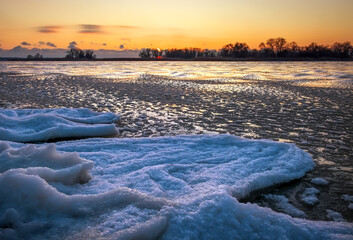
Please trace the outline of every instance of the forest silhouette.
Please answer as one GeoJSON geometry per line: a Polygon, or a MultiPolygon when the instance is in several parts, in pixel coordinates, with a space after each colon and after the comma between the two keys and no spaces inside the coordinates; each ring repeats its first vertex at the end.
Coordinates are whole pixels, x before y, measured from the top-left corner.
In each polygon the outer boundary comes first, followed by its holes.
{"type": "Polygon", "coordinates": [[[187,59],[202,58],[214,58],[218,57],[225,58],[297,58],[353,58],[353,47],[350,42],[341,43],[337,42],[331,45],[321,45],[314,42],[306,46],[300,46],[295,42],[290,42],[288,43],[286,39],[280,37],[268,39],[266,42],[261,42],[258,49],[252,49],[245,43],[237,42],[233,44],[230,43],[224,46],[219,50],[213,50],[197,48],[187,48],[179,49],[175,48],[162,50],[150,48],[142,49],[139,55],[142,58],[183,58],[187,59]]]}

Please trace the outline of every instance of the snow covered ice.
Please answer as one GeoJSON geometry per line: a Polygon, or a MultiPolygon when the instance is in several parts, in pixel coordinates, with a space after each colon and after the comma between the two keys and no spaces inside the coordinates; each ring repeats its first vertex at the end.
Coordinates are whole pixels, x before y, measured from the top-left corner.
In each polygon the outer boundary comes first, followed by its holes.
{"type": "Polygon", "coordinates": [[[353,227],[351,223],[333,222],[318,222],[295,218],[249,203],[240,203],[239,199],[249,195],[252,191],[300,178],[315,165],[309,155],[292,144],[260,140],[249,140],[227,135],[199,135],[153,138],[105,139],[97,138],[37,145],[8,142],[0,142],[0,239],[22,238],[29,239],[65,238],[72,239],[157,239],[243,239],[345,239],[353,236],[353,227]]]}
{"type": "Polygon", "coordinates": [[[312,183],[316,185],[323,185],[323,186],[328,184],[328,181],[322,178],[315,178],[311,180],[311,184],[312,183]]]}
{"type": "Polygon", "coordinates": [[[18,109],[14,110],[10,109],[0,109],[0,140],[4,140],[20,142],[35,142],[46,141],[50,139],[75,138],[92,137],[109,136],[116,135],[117,130],[114,124],[121,118],[113,113],[100,113],[94,112],[88,109],[76,109],[60,108],[58,109],[18,109]]]}
{"type": "Polygon", "coordinates": [[[318,201],[317,194],[321,193],[320,192],[319,190],[313,187],[309,188],[306,188],[301,196],[301,200],[305,203],[312,206],[318,203],[319,199],[318,201]]]}

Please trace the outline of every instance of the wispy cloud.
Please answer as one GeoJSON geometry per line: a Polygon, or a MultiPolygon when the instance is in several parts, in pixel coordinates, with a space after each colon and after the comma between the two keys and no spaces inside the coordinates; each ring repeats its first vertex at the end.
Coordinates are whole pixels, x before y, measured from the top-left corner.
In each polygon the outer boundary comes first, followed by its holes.
{"type": "Polygon", "coordinates": [[[46,43],[44,41],[40,41],[38,42],[40,45],[44,45],[46,43]]]}
{"type": "Polygon", "coordinates": [[[27,42],[24,41],[20,44],[23,46],[30,46],[31,44],[27,42]]]}
{"type": "Polygon", "coordinates": [[[100,43],[94,42],[90,42],[91,45],[98,46],[107,46],[107,43],[100,43]]]}
{"type": "Polygon", "coordinates": [[[41,33],[56,33],[61,29],[64,27],[56,25],[52,25],[50,26],[41,26],[37,28],[37,31],[41,33]]]}
{"type": "Polygon", "coordinates": [[[86,24],[82,24],[78,26],[80,27],[80,29],[79,33],[94,34],[101,34],[106,32],[104,31],[103,30],[104,27],[101,25],[86,24]]]}
{"type": "Polygon", "coordinates": [[[122,29],[135,29],[142,28],[138,26],[126,25],[115,25],[114,27],[122,29]]]}
{"type": "Polygon", "coordinates": [[[56,48],[56,45],[54,43],[48,42],[47,41],[46,45],[52,47],[56,48]]]}

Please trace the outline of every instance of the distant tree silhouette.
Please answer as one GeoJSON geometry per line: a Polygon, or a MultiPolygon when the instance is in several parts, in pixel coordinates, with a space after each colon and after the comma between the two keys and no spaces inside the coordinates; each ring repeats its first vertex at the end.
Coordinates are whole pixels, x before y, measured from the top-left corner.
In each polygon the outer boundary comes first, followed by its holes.
{"type": "Polygon", "coordinates": [[[304,47],[304,51],[301,52],[301,55],[307,57],[312,57],[316,58],[323,57],[333,57],[332,52],[329,46],[319,45],[316,43],[314,42],[308,45],[309,46],[304,47]]]}
{"type": "Polygon", "coordinates": [[[83,56],[87,59],[93,59],[97,56],[95,56],[93,50],[86,50],[85,52],[85,56],[83,56]]]}
{"type": "MultiPolygon", "coordinates": [[[[270,57],[274,56],[274,52],[272,48],[270,47],[266,47],[265,43],[263,42],[262,41],[259,45],[259,49],[260,49],[258,57],[270,57]]],[[[271,43],[270,43],[271,45],[273,44],[271,43]]]]}
{"type": "Polygon", "coordinates": [[[36,53],[33,58],[36,59],[42,59],[43,57],[44,56],[39,53],[36,53]]]}
{"type": "Polygon", "coordinates": [[[296,42],[290,42],[287,46],[288,52],[288,56],[290,57],[294,57],[298,56],[300,49],[300,48],[296,42]]]}
{"type": "Polygon", "coordinates": [[[143,58],[149,58],[153,55],[151,55],[151,49],[149,48],[145,48],[147,49],[142,49],[140,53],[139,54],[140,57],[143,58]]]}
{"type": "Polygon", "coordinates": [[[270,55],[279,57],[283,56],[283,53],[285,49],[286,43],[286,39],[279,37],[275,38],[271,38],[266,41],[266,45],[269,50],[270,55]]]}
{"type": "Polygon", "coordinates": [[[33,55],[27,55],[27,59],[33,59],[34,58],[33,55]]]}
{"type": "Polygon", "coordinates": [[[223,47],[220,51],[220,56],[225,57],[245,57],[248,55],[249,51],[249,46],[245,43],[236,42],[233,46],[233,44],[228,44],[223,47]]]}
{"type": "Polygon", "coordinates": [[[331,48],[333,52],[333,54],[337,57],[342,58],[346,58],[353,57],[353,47],[349,42],[339,43],[337,42],[333,44],[331,48]]]}
{"type": "Polygon", "coordinates": [[[95,56],[93,50],[82,50],[78,48],[70,48],[66,53],[66,54],[65,58],[72,59],[93,59],[97,56],[95,56]]]}
{"type": "Polygon", "coordinates": [[[251,57],[256,58],[353,58],[353,47],[350,42],[339,43],[337,42],[330,46],[320,45],[314,42],[306,46],[300,46],[295,42],[287,43],[286,39],[280,37],[275,38],[269,38],[266,43],[262,42],[259,44],[258,49],[250,49],[246,43],[237,42],[234,44],[229,43],[225,45],[218,51],[205,49],[203,50],[199,48],[189,48],[179,49],[173,48],[160,51],[156,49],[149,49],[151,48],[142,49],[139,55],[142,58],[157,58],[161,57],[174,58],[183,58],[188,59],[208,57],[218,57],[241,58],[251,57]]]}

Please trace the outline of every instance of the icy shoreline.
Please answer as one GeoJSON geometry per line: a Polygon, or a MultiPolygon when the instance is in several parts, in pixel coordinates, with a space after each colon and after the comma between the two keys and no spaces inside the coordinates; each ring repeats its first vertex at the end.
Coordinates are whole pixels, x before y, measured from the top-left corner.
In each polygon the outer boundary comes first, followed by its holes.
{"type": "Polygon", "coordinates": [[[0,216],[1,234],[3,238],[17,237],[31,239],[53,237],[61,238],[116,239],[128,239],[142,237],[149,239],[182,239],[186,236],[191,239],[196,238],[252,238],[271,239],[275,238],[336,239],[353,237],[352,223],[317,222],[293,218],[253,204],[240,203],[237,199],[245,196],[255,190],[299,178],[314,167],[313,160],[309,155],[292,144],[261,140],[250,140],[228,135],[196,135],[152,138],[131,138],[93,139],[58,142],[56,147],[52,144],[43,144],[37,145],[8,142],[0,142],[0,159],[1,167],[0,182],[1,210],[4,214],[0,216]],[[88,169],[93,177],[88,183],[81,185],[74,182],[87,182],[74,179],[87,179],[88,169]]]}

